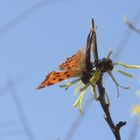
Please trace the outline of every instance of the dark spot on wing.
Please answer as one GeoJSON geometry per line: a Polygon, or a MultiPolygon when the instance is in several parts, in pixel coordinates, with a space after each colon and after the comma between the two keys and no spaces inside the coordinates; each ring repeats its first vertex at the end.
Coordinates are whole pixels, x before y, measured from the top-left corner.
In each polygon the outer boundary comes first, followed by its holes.
{"type": "Polygon", "coordinates": [[[67,66],[67,69],[71,69],[70,65],[68,68],[67,66]]]}
{"type": "Polygon", "coordinates": [[[68,73],[69,72],[64,72],[64,75],[67,75],[68,73]]]}
{"type": "Polygon", "coordinates": [[[68,74],[65,76],[70,77],[70,75],[68,74]]]}
{"type": "Polygon", "coordinates": [[[57,79],[55,78],[51,79],[55,81],[57,79]]]}
{"type": "Polygon", "coordinates": [[[59,73],[57,76],[56,74],[56,77],[60,77],[59,73]]]}
{"type": "Polygon", "coordinates": [[[58,81],[61,81],[65,79],[59,78],[58,81]]]}

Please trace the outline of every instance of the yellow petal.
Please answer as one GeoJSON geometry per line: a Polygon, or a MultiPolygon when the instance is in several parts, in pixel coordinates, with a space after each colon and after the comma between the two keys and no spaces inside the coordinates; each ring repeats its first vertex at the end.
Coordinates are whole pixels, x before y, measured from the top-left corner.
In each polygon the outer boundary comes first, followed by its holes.
{"type": "Polygon", "coordinates": [[[137,114],[139,114],[140,116],[140,105],[135,105],[132,109],[132,113],[137,114]]]}
{"type": "Polygon", "coordinates": [[[116,70],[116,69],[114,70],[125,76],[132,78],[135,76],[133,75],[128,73],[121,70],[116,70]]]}
{"type": "Polygon", "coordinates": [[[117,65],[118,65],[122,66],[126,68],[140,68],[140,66],[136,65],[130,65],[125,63],[117,62],[112,64],[117,65]]]}

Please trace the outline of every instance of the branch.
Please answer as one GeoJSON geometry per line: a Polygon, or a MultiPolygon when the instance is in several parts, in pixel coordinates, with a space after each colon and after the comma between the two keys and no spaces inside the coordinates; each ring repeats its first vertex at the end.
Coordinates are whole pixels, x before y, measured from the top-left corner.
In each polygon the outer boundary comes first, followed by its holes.
{"type": "Polygon", "coordinates": [[[112,131],[112,132],[114,135],[116,139],[117,140],[121,140],[120,132],[120,128],[124,126],[125,124],[126,126],[126,122],[124,122],[120,121],[119,123],[115,125],[113,121],[109,110],[109,106],[106,102],[105,97],[105,88],[103,87],[102,80],[102,75],[101,77],[97,83],[97,86],[99,91],[99,95],[98,99],[105,114],[105,119],[109,126],[112,131]]]}
{"type": "MultiPolygon", "coordinates": [[[[124,126],[125,124],[126,126],[126,122],[124,122],[120,121],[119,123],[115,125],[113,121],[109,110],[109,106],[107,102],[106,103],[105,95],[106,91],[105,93],[105,88],[104,88],[102,83],[103,83],[102,79],[103,75],[102,73],[100,76],[100,78],[97,83],[96,82],[98,88],[99,94],[98,100],[100,103],[103,110],[105,114],[105,119],[113,133],[116,139],[117,140],[121,140],[120,132],[120,128],[124,126]]],[[[93,55],[98,56],[97,44],[96,41],[96,34],[94,24],[93,24],[92,25],[93,33],[92,39],[93,41],[93,49],[97,51],[93,53],[95,54],[93,55]]],[[[97,61],[96,59],[97,63],[94,65],[96,66],[96,70],[101,69],[101,68],[98,62],[100,61],[97,56],[97,61]]],[[[93,19],[92,20],[92,24],[93,23],[93,19]]]]}
{"type": "MultiPolygon", "coordinates": [[[[113,57],[115,60],[119,58],[122,53],[127,45],[128,42],[131,36],[131,31],[129,29],[125,29],[127,30],[125,31],[119,44],[117,47],[116,51],[114,53],[113,57]]],[[[69,136],[70,134],[69,140],[71,140],[74,136],[76,132],[83,120],[83,117],[85,117],[85,115],[81,117],[81,115],[78,115],[74,120],[71,126],[70,125],[70,130],[69,128],[67,134],[66,132],[66,137],[68,135],[69,136]],[[76,122],[78,121],[79,123],[76,122]],[[74,127],[75,126],[77,127],[74,127]]],[[[136,24],[139,20],[140,18],[140,9],[136,14],[133,19],[133,20],[136,24]]],[[[86,103],[89,103],[88,105],[86,104],[84,106],[85,110],[84,114],[86,114],[85,111],[86,113],[89,109],[91,105],[92,100],[90,100],[86,103]]],[[[66,138],[68,137],[65,138],[65,140],[67,140],[66,138]]]]}

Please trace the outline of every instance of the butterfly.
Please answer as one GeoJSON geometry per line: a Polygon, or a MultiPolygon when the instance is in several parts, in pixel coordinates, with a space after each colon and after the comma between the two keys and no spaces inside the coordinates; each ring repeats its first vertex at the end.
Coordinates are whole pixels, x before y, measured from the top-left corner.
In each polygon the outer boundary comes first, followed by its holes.
{"type": "Polygon", "coordinates": [[[59,65],[59,70],[61,71],[53,71],[48,74],[45,79],[39,86],[37,89],[40,89],[57,83],[64,80],[68,79],[72,77],[80,77],[80,78],[84,84],[87,84],[92,76],[93,70],[92,71],[93,65],[90,59],[91,42],[92,44],[91,37],[92,36],[91,32],[90,32],[87,38],[86,51],[85,51],[82,49],[81,49],[72,56],[68,58],[67,58],[65,62],[59,65]]]}

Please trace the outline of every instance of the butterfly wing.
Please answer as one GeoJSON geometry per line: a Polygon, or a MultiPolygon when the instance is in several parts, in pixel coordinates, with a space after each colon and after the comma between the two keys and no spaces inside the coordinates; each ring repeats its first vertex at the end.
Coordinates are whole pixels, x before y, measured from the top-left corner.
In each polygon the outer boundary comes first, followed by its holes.
{"type": "Polygon", "coordinates": [[[85,64],[85,51],[84,53],[83,49],[80,49],[77,53],[72,56],[68,58],[67,59],[65,62],[59,65],[59,69],[62,70],[79,70],[80,72],[81,68],[83,68],[85,64]]]}
{"type": "Polygon", "coordinates": [[[86,47],[85,60],[85,69],[82,70],[81,79],[84,84],[90,83],[89,82],[91,77],[92,77],[93,67],[91,60],[91,56],[90,56],[92,44],[93,40],[92,41],[93,37],[92,38],[93,34],[90,30],[90,33],[88,34],[86,47]]]}
{"type": "Polygon", "coordinates": [[[72,70],[74,71],[71,70],[67,71],[57,72],[53,71],[48,74],[45,79],[39,86],[37,89],[39,89],[52,85],[57,83],[63,80],[65,80],[71,77],[74,77],[78,75],[78,71],[74,70],[72,70]]]}
{"type": "Polygon", "coordinates": [[[92,39],[90,35],[90,33],[89,33],[87,38],[86,51],[85,58],[85,62],[86,68],[84,68],[88,71],[90,71],[92,69],[91,56],[90,55],[91,49],[92,45],[91,47],[92,43],[92,39]]]}

